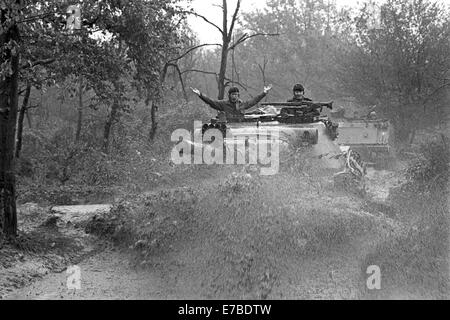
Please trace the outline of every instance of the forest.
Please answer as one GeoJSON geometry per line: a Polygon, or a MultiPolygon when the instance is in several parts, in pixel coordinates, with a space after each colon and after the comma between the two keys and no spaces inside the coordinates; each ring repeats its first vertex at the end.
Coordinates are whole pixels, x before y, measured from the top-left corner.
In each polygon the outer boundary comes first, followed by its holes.
{"type": "MultiPolygon", "coordinates": [[[[176,187],[183,183],[193,186],[199,181],[210,183],[208,169],[173,165],[170,158],[172,133],[179,128],[191,129],[195,121],[207,121],[217,114],[188,89],[194,87],[213,99],[224,99],[229,87],[239,87],[243,99],[253,98],[269,85],[274,87],[264,101],[284,101],[292,96],[292,85],[301,82],[305,87],[307,96],[317,101],[331,101],[350,115],[364,115],[375,106],[378,116],[388,119],[395,130],[391,142],[398,160],[405,164],[405,179],[414,182],[418,190],[444,190],[447,186],[450,151],[450,10],[447,4],[433,0],[401,0],[367,1],[356,7],[338,7],[334,1],[316,0],[266,0],[266,8],[247,12],[241,10],[241,1],[216,0],[223,13],[222,19],[217,21],[190,8],[189,1],[173,0],[84,0],[70,1],[1,0],[0,141],[0,246],[18,244],[30,235],[21,226],[21,206],[30,202],[45,206],[113,202],[119,197],[128,201],[143,201],[144,192],[176,187]],[[205,22],[211,33],[217,33],[222,41],[216,43],[202,43],[186,21],[193,16],[205,22]]],[[[227,183],[237,184],[252,195],[253,183],[233,176],[227,183]]],[[[266,271],[258,269],[258,281],[273,286],[275,282],[266,271]]],[[[169,192],[168,198],[175,197],[170,208],[186,198],[169,192]]],[[[274,198],[272,205],[280,212],[287,209],[274,198]]],[[[440,193],[437,202],[442,206],[446,196],[440,193]]],[[[142,238],[133,238],[133,244],[142,245],[142,238]]],[[[238,212],[238,205],[229,211],[238,212]]]]}

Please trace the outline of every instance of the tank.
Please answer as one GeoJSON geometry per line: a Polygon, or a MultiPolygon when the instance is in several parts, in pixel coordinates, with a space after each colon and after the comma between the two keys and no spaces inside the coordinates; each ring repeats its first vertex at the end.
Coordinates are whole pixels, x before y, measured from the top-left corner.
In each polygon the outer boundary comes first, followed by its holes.
{"type": "Polygon", "coordinates": [[[238,117],[225,117],[221,115],[207,123],[203,124],[201,128],[194,129],[194,136],[202,135],[203,148],[209,144],[215,143],[209,134],[210,130],[221,132],[224,139],[224,156],[236,147],[236,143],[241,144],[241,151],[245,147],[250,147],[255,143],[260,146],[270,144],[275,139],[278,143],[280,156],[294,152],[308,152],[319,167],[337,171],[342,170],[345,164],[338,156],[342,153],[336,141],[338,134],[338,125],[329,120],[328,116],[321,114],[323,107],[332,108],[332,103],[306,102],[302,103],[294,102],[273,102],[271,103],[263,103],[255,110],[238,117]]]}
{"type": "Polygon", "coordinates": [[[324,107],[332,109],[333,103],[303,102],[272,102],[270,103],[263,103],[255,110],[237,117],[226,117],[222,114],[199,127],[194,128],[194,141],[186,141],[190,146],[191,154],[197,152],[197,156],[209,154],[223,153],[214,160],[220,160],[222,164],[236,164],[236,162],[227,162],[231,159],[234,160],[241,155],[241,159],[248,159],[251,164],[260,164],[257,159],[253,158],[253,163],[249,152],[252,147],[259,152],[260,149],[276,142],[276,150],[271,148],[270,153],[277,152],[279,162],[283,163],[287,156],[295,161],[287,161],[288,165],[296,166],[297,162],[308,162],[312,163],[313,174],[322,175],[332,175],[335,186],[340,190],[364,190],[364,177],[366,173],[365,165],[360,156],[357,152],[348,147],[343,151],[338,143],[340,132],[339,124],[330,120],[328,116],[322,113],[324,107]],[[216,141],[219,135],[223,139],[216,141]]]}

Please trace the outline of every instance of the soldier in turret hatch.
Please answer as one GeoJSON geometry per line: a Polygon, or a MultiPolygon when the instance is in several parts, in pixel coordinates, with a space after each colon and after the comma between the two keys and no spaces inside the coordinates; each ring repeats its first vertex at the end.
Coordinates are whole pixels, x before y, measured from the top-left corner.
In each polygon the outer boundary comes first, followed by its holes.
{"type": "Polygon", "coordinates": [[[311,99],[307,98],[304,96],[305,90],[303,85],[301,84],[296,84],[293,88],[293,98],[287,101],[288,102],[299,102],[308,101],[312,101],[311,99]]]}
{"type": "Polygon", "coordinates": [[[233,87],[229,89],[228,94],[228,100],[213,100],[207,97],[201,93],[198,89],[192,88],[191,89],[198,97],[211,107],[216,110],[220,112],[225,114],[227,120],[238,119],[243,118],[245,110],[249,109],[259,103],[267,94],[272,88],[270,84],[269,86],[265,87],[263,93],[248,101],[244,102],[239,99],[240,96],[238,87],[233,87]]]}

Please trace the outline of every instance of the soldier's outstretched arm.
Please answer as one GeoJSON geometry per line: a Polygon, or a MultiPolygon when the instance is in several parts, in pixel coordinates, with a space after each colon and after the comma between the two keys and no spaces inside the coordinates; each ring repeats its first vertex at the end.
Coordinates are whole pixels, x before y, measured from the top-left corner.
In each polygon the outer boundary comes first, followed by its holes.
{"type": "Polygon", "coordinates": [[[198,97],[212,108],[218,111],[223,111],[223,108],[219,101],[216,101],[211,99],[206,96],[203,95],[198,89],[194,88],[191,87],[191,89],[198,97]]]}
{"type": "Polygon", "coordinates": [[[241,109],[244,110],[248,109],[254,106],[260,102],[267,94],[272,88],[272,85],[268,85],[270,86],[265,87],[263,93],[262,93],[249,101],[245,102],[242,106],[241,109]]]}

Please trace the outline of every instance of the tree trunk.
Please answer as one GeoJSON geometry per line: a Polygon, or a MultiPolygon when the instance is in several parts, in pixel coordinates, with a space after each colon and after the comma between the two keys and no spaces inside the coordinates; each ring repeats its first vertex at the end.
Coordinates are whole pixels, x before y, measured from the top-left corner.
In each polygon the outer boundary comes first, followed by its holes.
{"type": "Polygon", "coordinates": [[[80,76],[79,90],[78,95],[79,101],[78,108],[78,112],[77,125],[75,141],[78,143],[80,140],[82,127],[83,111],[83,82],[81,77],[80,76]]]}
{"type": "MultiPolygon", "coordinates": [[[[15,139],[15,133],[18,109],[18,86],[19,64],[19,48],[15,47],[14,51],[3,46],[12,41],[19,43],[19,28],[14,24],[6,29],[0,37],[0,45],[3,49],[3,56],[0,61],[2,64],[9,61],[12,73],[3,75],[5,76],[0,82],[0,213],[3,217],[0,222],[3,232],[8,238],[15,238],[17,235],[17,221],[16,200],[15,177],[15,161],[14,157],[15,139]]],[[[3,27],[7,24],[6,17],[9,13],[6,9],[1,11],[1,22],[3,27]]]]}
{"type": "Polygon", "coordinates": [[[15,156],[16,158],[20,158],[21,149],[22,149],[23,128],[23,124],[25,116],[25,114],[27,111],[29,99],[31,92],[31,85],[32,84],[28,83],[26,89],[22,104],[22,106],[19,112],[19,116],[17,126],[17,135],[15,152],[15,156]]]}
{"type": "MultiPolygon", "coordinates": [[[[222,27],[222,45],[221,62],[218,80],[218,99],[220,100],[224,99],[225,93],[225,79],[227,66],[227,62],[230,42],[233,29],[228,34],[228,13],[227,0],[223,0],[222,5],[222,12],[223,16],[222,27]]],[[[238,7],[240,2],[238,0],[238,7]]],[[[232,25],[234,22],[232,20],[232,25]]],[[[232,27],[229,28],[232,29],[232,27]]]]}
{"type": "Polygon", "coordinates": [[[150,101],[149,104],[151,104],[151,127],[149,135],[149,140],[152,141],[153,141],[156,135],[158,125],[156,117],[157,112],[158,108],[155,102],[154,101],[150,101]]]}
{"type": "Polygon", "coordinates": [[[411,132],[409,134],[409,139],[408,143],[410,146],[413,145],[416,135],[416,131],[415,129],[411,129],[411,132]]]}
{"type": "Polygon", "coordinates": [[[103,152],[107,154],[109,153],[110,136],[113,124],[116,120],[119,109],[119,105],[118,101],[114,101],[113,105],[112,106],[111,111],[108,116],[104,129],[103,148],[103,152]]]}
{"type": "Polygon", "coordinates": [[[32,128],[32,124],[31,119],[30,110],[31,109],[27,108],[26,111],[27,122],[30,129],[32,128]]]}
{"type": "Polygon", "coordinates": [[[80,140],[81,136],[82,124],[83,115],[83,111],[80,107],[78,110],[77,125],[77,127],[75,141],[78,143],[80,140]]]}
{"type": "Polygon", "coordinates": [[[227,65],[228,53],[228,49],[229,43],[225,38],[223,41],[222,53],[221,58],[221,62],[219,74],[218,89],[219,94],[218,95],[218,99],[220,100],[224,99],[225,95],[225,80],[227,65]]]}

